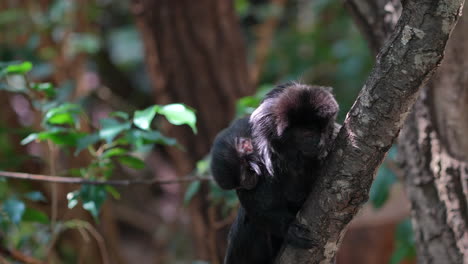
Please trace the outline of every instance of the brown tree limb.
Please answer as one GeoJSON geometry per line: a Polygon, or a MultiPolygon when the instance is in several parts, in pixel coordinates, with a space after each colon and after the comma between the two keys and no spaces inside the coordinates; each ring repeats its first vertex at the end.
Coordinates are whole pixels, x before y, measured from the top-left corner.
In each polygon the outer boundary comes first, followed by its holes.
{"type": "MultiPolygon", "coordinates": [[[[44,262],[26,255],[21,252],[17,250],[13,250],[0,246],[0,255],[13,259],[22,263],[29,264],[44,264],[44,262]]],[[[10,263],[5,260],[3,260],[7,263],[10,263]]]]}
{"type": "MultiPolygon", "coordinates": [[[[466,60],[468,53],[468,29],[467,6],[465,6],[464,15],[457,24],[453,34],[448,43],[444,60],[437,72],[425,88],[408,119],[399,139],[399,157],[402,177],[405,181],[405,188],[411,201],[414,236],[416,241],[417,254],[419,263],[455,263],[468,262],[468,219],[467,207],[468,196],[467,151],[468,141],[465,136],[468,125],[467,119],[462,117],[468,108],[467,100],[468,94],[468,70],[466,60]]],[[[370,31],[382,31],[382,23],[374,23],[370,31]]],[[[360,17],[365,18],[375,17],[376,10],[366,10],[367,14],[360,17]]],[[[373,2],[376,0],[347,0],[364,6],[367,1],[373,2]]],[[[379,37],[378,34],[369,34],[363,30],[364,35],[371,38],[379,37]]],[[[381,0],[389,2],[394,0],[381,0]]]]}
{"type": "Polygon", "coordinates": [[[309,233],[296,235],[310,239],[317,245],[311,249],[305,250],[285,245],[279,254],[277,263],[328,263],[332,262],[349,223],[359,210],[362,205],[368,198],[368,193],[375,173],[398,134],[421,88],[433,73],[442,60],[446,44],[460,14],[464,0],[405,0],[403,8],[403,12],[394,32],[377,57],[376,63],[357,100],[349,112],[325,164],[323,171],[317,180],[312,191],[302,209],[295,220],[311,229],[309,233]]]}
{"type": "Polygon", "coordinates": [[[10,178],[27,180],[48,182],[70,184],[79,184],[102,185],[127,186],[132,185],[140,185],[163,184],[177,184],[186,182],[197,181],[208,181],[213,179],[207,177],[191,176],[184,177],[176,179],[167,180],[159,179],[142,179],[120,180],[92,180],[83,178],[71,177],[66,177],[46,175],[25,173],[4,171],[0,171],[0,177],[5,177],[10,178]]]}

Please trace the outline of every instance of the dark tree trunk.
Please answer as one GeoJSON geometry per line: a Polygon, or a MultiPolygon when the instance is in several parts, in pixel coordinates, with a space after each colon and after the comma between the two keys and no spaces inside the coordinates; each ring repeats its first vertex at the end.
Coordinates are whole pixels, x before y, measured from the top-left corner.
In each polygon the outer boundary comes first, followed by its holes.
{"type": "MultiPolygon", "coordinates": [[[[197,118],[198,134],[194,135],[187,127],[168,127],[167,134],[174,137],[186,148],[186,152],[168,150],[170,159],[180,176],[188,173],[193,169],[194,163],[206,155],[216,134],[223,128],[227,126],[234,116],[234,105],[236,99],[254,92],[248,81],[246,53],[237,18],[234,11],[232,1],[202,0],[134,0],[133,8],[140,31],[144,41],[147,66],[154,90],[155,102],[161,104],[181,102],[197,109],[197,118]]],[[[191,203],[191,220],[195,235],[194,243],[197,248],[197,257],[218,264],[224,253],[225,236],[217,235],[207,209],[209,205],[205,199],[206,195],[200,194],[191,203]]]]}

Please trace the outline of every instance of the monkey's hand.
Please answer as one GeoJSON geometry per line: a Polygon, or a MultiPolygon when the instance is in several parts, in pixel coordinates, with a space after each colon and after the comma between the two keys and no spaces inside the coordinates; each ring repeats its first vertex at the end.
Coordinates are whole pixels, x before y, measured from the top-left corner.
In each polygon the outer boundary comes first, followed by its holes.
{"type": "Polygon", "coordinates": [[[252,142],[250,138],[238,137],[236,137],[235,142],[236,149],[241,158],[242,157],[243,157],[253,153],[253,147],[252,142]]]}
{"type": "Polygon", "coordinates": [[[253,189],[256,185],[258,181],[258,176],[255,170],[252,166],[251,161],[252,155],[254,151],[251,139],[242,137],[235,137],[235,144],[236,150],[238,154],[241,159],[241,167],[240,184],[240,188],[246,189],[248,190],[253,189]]]}
{"type": "Polygon", "coordinates": [[[290,244],[296,247],[305,249],[309,249],[319,244],[314,240],[311,232],[309,228],[305,225],[297,222],[298,221],[293,221],[290,225],[286,237],[286,241],[290,244]]]}

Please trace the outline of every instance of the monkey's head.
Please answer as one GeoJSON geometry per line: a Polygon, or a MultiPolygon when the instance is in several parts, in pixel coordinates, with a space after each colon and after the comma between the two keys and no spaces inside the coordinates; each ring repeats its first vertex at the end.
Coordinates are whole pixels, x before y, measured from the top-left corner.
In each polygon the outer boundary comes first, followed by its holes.
{"type": "Polygon", "coordinates": [[[306,160],[317,159],[323,159],[326,155],[329,147],[333,138],[334,124],[338,110],[338,105],[335,99],[331,93],[331,88],[316,86],[311,86],[294,83],[289,83],[279,86],[268,93],[259,107],[255,110],[251,116],[250,121],[252,128],[253,139],[260,155],[269,171],[272,172],[271,159],[272,154],[290,159],[301,158],[306,160]]]}
{"type": "Polygon", "coordinates": [[[214,177],[219,186],[224,189],[236,189],[241,188],[246,189],[250,189],[256,186],[260,173],[260,169],[254,150],[253,144],[251,138],[251,130],[247,117],[236,121],[228,128],[222,131],[216,138],[213,145],[211,153],[212,160],[211,163],[211,170],[214,177]]]}

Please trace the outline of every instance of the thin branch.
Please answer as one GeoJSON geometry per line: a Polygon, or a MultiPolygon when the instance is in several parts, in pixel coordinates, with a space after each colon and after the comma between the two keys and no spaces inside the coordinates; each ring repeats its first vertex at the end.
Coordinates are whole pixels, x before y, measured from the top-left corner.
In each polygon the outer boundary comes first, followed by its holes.
{"type": "Polygon", "coordinates": [[[178,184],[187,182],[198,181],[210,181],[213,179],[211,177],[207,177],[191,176],[183,177],[176,179],[166,179],[168,180],[160,179],[142,179],[120,180],[93,180],[81,178],[73,177],[66,177],[35,174],[16,172],[0,171],[0,177],[4,177],[18,179],[37,181],[50,182],[68,184],[79,184],[102,185],[127,186],[132,185],[170,184],[178,184]]]}
{"type": "MultiPolygon", "coordinates": [[[[2,246],[0,246],[0,255],[11,258],[17,261],[19,261],[26,264],[44,264],[44,262],[26,255],[19,251],[15,250],[11,250],[2,246]]],[[[3,260],[5,264],[6,263],[10,263],[5,260],[3,260]]]]}

